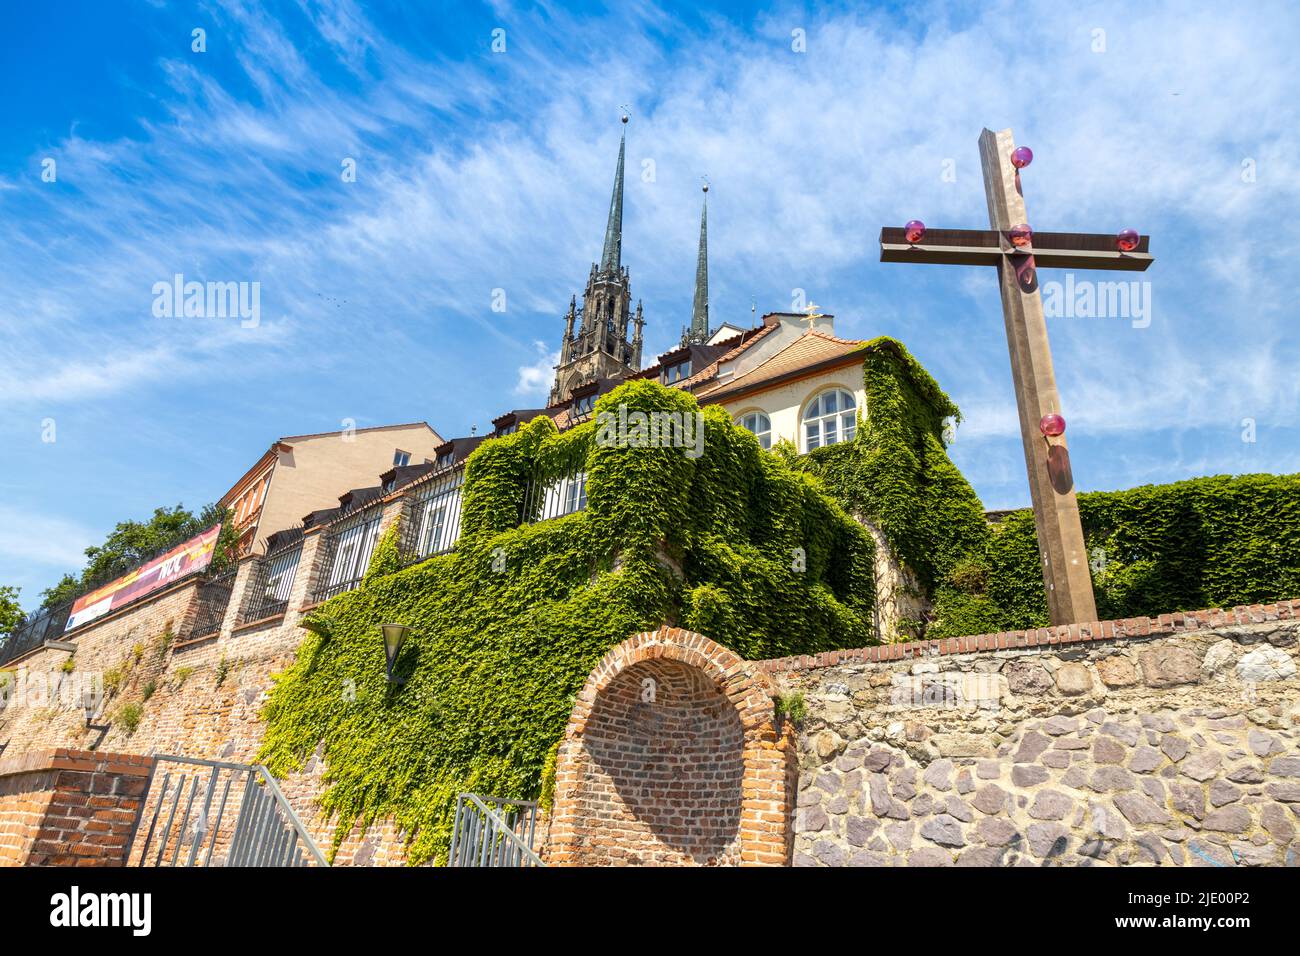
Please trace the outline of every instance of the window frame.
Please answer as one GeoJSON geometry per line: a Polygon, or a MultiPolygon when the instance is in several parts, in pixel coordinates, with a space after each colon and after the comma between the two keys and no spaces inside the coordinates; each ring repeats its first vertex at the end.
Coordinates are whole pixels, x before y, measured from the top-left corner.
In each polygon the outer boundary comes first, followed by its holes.
{"type": "Polygon", "coordinates": [[[841,384],[829,384],[809,396],[799,409],[799,444],[801,453],[806,454],[817,449],[854,440],[857,428],[858,414],[860,407],[858,397],[853,390],[841,384]],[[820,403],[823,397],[833,393],[847,395],[852,404],[852,408],[838,408],[832,412],[821,412],[810,419],[808,412],[815,403],[820,403]],[[818,430],[817,444],[813,445],[809,442],[808,425],[816,422],[818,430]],[[825,424],[833,419],[835,426],[835,439],[827,442],[825,424]]]}
{"type": "Polygon", "coordinates": [[[769,413],[759,408],[751,408],[740,413],[735,417],[735,421],[739,426],[757,437],[764,450],[770,450],[773,442],[771,417],[769,413]],[[767,426],[766,431],[759,432],[749,428],[744,423],[745,419],[758,416],[766,420],[767,426]],[[764,444],[764,436],[766,436],[766,444],[764,444]]]}

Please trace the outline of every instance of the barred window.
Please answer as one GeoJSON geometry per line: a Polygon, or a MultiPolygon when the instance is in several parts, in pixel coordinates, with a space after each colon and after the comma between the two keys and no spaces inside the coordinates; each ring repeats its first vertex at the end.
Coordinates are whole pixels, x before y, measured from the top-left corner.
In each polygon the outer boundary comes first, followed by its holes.
{"type": "Polygon", "coordinates": [[[331,533],[326,546],[331,549],[326,572],[322,577],[322,584],[313,596],[316,601],[324,600],[357,587],[365,573],[378,539],[382,508],[370,508],[342,521],[331,533]]]}
{"type": "Polygon", "coordinates": [[[453,550],[459,535],[461,511],[461,489],[464,473],[462,468],[453,473],[431,481],[419,488],[411,515],[410,526],[415,535],[405,548],[409,559],[417,559],[453,550]]]}
{"type": "Polygon", "coordinates": [[[301,542],[300,537],[291,544],[269,551],[258,563],[254,578],[251,582],[242,615],[244,622],[254,621],[284,613],[287,609],[301,553],[301,542]]]}

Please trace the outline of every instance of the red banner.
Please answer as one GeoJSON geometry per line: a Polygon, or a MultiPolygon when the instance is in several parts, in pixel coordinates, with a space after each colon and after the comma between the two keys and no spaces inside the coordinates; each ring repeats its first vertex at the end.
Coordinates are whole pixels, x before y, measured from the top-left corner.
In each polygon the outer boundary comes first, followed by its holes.
{"type": "Polygon", "coordinates": [[[74,603],[64,632],[66,632],[119,608],[134,600],[192,573],[206,568],[211,562],[221,528],[218,524],[162,555],[104,586],[81,597],[74,603]]]}

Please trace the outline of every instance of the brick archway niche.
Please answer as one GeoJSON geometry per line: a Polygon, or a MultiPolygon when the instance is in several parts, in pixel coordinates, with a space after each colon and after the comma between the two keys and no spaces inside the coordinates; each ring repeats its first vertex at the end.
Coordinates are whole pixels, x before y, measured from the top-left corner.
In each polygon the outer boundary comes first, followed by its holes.
{"type": "Polygon", "coordinates": [[[792,846],[791,820],[798,773],[795,729],[787,723],[777,729],[771,680],[731,651],[697,633],[668,627],[638,634],[612,649],[593,670],[577,699],[557,757],[556,790],[546,857],[550,865],[588,866],[609,865],[788,865],[792,846]]]}

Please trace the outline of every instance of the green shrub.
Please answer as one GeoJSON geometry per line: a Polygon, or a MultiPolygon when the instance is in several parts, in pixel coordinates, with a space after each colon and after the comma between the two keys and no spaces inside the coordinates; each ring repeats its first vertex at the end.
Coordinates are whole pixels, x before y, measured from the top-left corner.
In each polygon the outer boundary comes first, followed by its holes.
{"type": "Polygon", "coordinates": [[[114,711],[113,723],[124,731],[128,736],[133,734],[138,728],[143,716],[143,709],[142,704],[135,702],[124,702],[114,711]]]}

